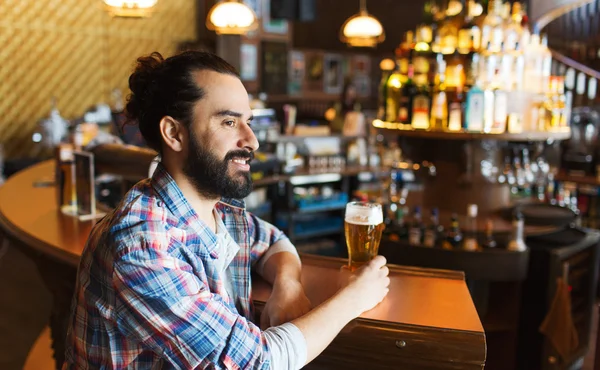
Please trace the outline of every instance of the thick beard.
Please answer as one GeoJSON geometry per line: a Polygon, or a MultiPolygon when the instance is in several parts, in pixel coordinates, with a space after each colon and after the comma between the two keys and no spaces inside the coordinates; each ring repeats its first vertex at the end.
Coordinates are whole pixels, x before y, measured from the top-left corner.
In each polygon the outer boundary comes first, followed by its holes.
{"type": "Polygon", "coordinates": [[[193,133],[190,137],[190,145],[188,155],[183,167],[183,172],[200,194],[207,198],[211,199],[225,197],[225,198],[242,199],[248,196],[253,191],[253,186],[250,171],[237,171],[232,177],[229,173],[229,168],[230,160],[234,158],[244,158],[253,159],[253,152],[243,150],[229,151],[223,160],[221,160],[208,150],[206,150],[199,145],[193,133]]]}

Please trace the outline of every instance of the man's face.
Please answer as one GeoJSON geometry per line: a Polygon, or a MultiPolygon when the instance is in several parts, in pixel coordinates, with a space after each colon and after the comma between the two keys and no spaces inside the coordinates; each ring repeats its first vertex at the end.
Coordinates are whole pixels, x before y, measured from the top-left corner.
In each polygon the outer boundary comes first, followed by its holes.
{"type": "Polygon", "coordinates": [[[195,74],[196,82],[205,89],[205,96],[197,102],[194,111],[194,119],[190,127],[190,133],[186,159],[182,169],[184,173],[202,195],[208,198],[217,198],[222,197],[242,199],[246,197],[252,190],[249,161],[254,157],[254,152],[258,147],[258,142],[249,125],[252,116],[247,93],[242,83],[237,77],[210,71],[202,71],[195,74]]]}

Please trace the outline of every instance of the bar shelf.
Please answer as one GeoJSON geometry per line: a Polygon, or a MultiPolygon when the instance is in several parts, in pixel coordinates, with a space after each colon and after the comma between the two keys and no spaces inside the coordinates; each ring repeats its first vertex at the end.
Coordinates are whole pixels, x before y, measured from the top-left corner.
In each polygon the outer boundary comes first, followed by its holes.
{"type": "Polygon", "coordinates": [[[502,133],[498,134],[488,133],[466,132],[452,132],[414,129],[408,125],[398,123],[375,120],[372,123],[374,127],[394,133],[400,136],[421,138],[426,139],[461,140],[490,140],[527,142],[532,141],[561,140],[565,140],[571,138],[571,133],[570,129],[564,129],[560,131],[539,131],[516,133],[502,133]]]}

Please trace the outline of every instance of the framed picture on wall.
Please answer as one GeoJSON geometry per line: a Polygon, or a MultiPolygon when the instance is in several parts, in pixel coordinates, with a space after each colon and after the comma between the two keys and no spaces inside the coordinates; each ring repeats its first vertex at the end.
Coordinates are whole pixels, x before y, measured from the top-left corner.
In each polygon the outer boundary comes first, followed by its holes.
{"type": "Polygon", "coordinates": [[[305,75],[304,79],[305,83],[305,87],[307,91],[323,91],[323,54],[319,52],[312,51],[308,51],[304,53],[305,61],[305,75]]]}
{"type": "Polygon", "coordinates": [[[342,89],[343,81],[342,60],[342,56],[335,54],[325,54],[323,58],[323,83],[325,92],[331,94],[337,94],[341,93],[342,89]]]}
{"type": "Polygon", "coordinates": [[[286,35],[288,32],[288,21],[281,19],[271,19],[270,12],[270,0],[262,0],[262,23],[263,31],[267,33],[286,35]]]}
{"type": "Polygon", "coordinates": [[[269,94],[287,94],[288,74],[288,51],[287,42],[262,41],[261,45],[262,65],[263,66],[261,82],[261,90],[269,94]]]}
{"type": "Polygon", "coordinates": [[[240,47],[240,77],[242,81],[255,81],[257,77],[257,49],[256,45],[252,44],[247,44],[243,43],[240,47]]]}
{"type": "Polygon", "coordinates": [[[370,75],[371,65],[371,61],[369,56],[363,55],[357,55],[353,57],[353,73],[359,75],[370,75]]]}
{"type": "Polygon", "coordinates": [[[369,75],[364,75],[360,74],[354,76],[353,83],[356,88],[357,94],[360,96],[369,96],[371,92],[371,80],[369,75]]]}

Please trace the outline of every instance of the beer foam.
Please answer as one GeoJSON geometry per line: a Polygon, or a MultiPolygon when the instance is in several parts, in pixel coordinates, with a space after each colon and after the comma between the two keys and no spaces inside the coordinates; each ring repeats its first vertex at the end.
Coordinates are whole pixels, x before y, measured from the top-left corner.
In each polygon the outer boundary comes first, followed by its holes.
{"type": "Polygon", "coordinates": [[[381,208],[372,204],[351,204],[346,209],[345,220],[346,222],[358,225],[377,225],[383,223],[383,216],[381,208]]]}

